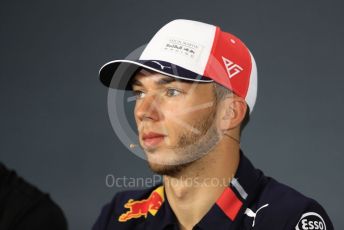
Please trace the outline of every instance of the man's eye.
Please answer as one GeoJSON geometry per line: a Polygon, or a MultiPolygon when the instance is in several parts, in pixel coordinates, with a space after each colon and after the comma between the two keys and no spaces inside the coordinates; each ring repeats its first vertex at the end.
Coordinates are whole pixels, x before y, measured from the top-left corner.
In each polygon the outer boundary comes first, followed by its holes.
{"type": "Polygon", "coordinates": [[[144,92],[138,90],[134,90],[136,91],[133,91],[133,93],[137,100],[138,99],[145,97],[144,96],[144,92]]]}
{"type": "Polygon", "coordinates": [[[180,95],[181,94],[183,93],[179,90],[171,88],[168,88],[166,92],[167,96],[171,97],[180,95]]]}

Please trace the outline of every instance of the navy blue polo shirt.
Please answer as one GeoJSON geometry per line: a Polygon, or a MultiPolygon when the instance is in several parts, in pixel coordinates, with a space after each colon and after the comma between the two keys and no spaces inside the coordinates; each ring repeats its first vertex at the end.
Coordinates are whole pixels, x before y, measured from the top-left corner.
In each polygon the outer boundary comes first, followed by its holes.
{"type": "MultiPolygon", "coordinates": [[[[334,230],[333,226],[328,216],[322,206],[314,200],[303,195],[291,188],[278,182],[272,178],[266,176],[259,170],[254,168],[250,161],[241,153],[238,169],[233,179],[207,213],[192,229],[232,230],[237,229],[243,230],[247,229],[270,230],[287,230],[291,229],[302,230],[334,230]]],[[[179,229],[178,225],[178,221],[166,197],[163,184],[160,184],[149,189],[125,191],[117,193],[111,202],[103,207],[101,213],[93,227],[93,230],[102,230],[157,229],[172,230],[179,229]]]]}

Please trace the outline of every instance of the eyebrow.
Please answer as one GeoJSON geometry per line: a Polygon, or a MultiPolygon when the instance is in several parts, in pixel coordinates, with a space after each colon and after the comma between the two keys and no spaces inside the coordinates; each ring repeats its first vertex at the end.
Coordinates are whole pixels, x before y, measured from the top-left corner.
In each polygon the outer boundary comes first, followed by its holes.
{"type": "MultiPolygon", "coordinates": [[[[168,76],[164,77],[163,77],[156,81],[155,80],[155,84],[160,86],[163,85],[164,85],[177,81],[176,79],[172,77],[166,77],[168,76]]],[[[136,79],[133,79],[132,84],[132,86],[136,85],[139,86],[143,86],[142,82],[136,79]]]]}

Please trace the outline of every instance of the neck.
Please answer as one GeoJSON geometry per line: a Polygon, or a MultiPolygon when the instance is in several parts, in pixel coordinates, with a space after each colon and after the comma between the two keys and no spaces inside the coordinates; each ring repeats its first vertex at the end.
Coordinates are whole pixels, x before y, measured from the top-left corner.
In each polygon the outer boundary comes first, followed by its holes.
{"type": "Polygon", "coordinates": [[[163,176],[165,190],[168,201],[180,224],[180,229],[190,229],[201,220],[203,216],[207,213],[227,186],[235,174],[239,163],[240,153],[239,155],[240,149],[239,143],[229,138],[228,140],[220,142],[213,150],[203,157],[182,170],[178,175],[170,176],[163,176]]]}

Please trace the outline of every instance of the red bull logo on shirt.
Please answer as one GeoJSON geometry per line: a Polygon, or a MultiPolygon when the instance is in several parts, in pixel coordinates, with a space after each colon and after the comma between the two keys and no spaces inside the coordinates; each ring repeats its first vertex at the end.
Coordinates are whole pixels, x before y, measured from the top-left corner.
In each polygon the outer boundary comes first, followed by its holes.
{"type": "Polygon", "coordinates": [[[162,204],[164,200],[164,195],[163,186],[160,186],[153,191],[147,199],[135,201],[133,199],[129,199],[127,203],[123,206],[129,209],[128,211],[120,215],[118,219],[119,222],[125,222],[133,218],[138,218],[142,216],[146,217],[147,218],[148,211],[151,215],[155,216],[155,215],[162,204]]]}

